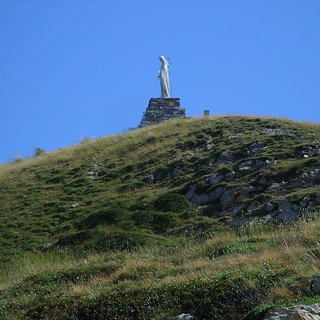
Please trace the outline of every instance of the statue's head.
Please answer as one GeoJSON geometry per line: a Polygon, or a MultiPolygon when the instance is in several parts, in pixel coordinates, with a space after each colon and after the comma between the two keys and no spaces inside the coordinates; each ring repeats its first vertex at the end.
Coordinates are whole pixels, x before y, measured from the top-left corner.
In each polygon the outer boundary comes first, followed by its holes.
{"type": "Polygon", "coordinates": [[[160,56],[159,59],[161,62],[166,62],[166,60],[164,56],[160,56]]]}

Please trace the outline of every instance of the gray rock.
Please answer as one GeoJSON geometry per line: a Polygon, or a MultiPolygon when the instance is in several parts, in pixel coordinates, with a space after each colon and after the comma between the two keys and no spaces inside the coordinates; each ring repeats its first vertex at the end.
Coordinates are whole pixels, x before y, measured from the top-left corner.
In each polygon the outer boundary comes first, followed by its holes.
{"type": "Polygon", "coordinates": [[[311,289],[313,293],[318,294],[320,291],[320,275],[317,275],[312,281],[311,285],[311,289]]]}
{"type": "Polygon", "coordinates": [[[277,218],[283,221],[297,220],[296,219],[301,215],[301,211],[298,205],[293,204],[289,202],[288,202],[286,198],[279,199],[279,201],[280,204],[278,212],[279,212],[277,218]]]}
{"type": "Polygon", "coordinates": [[[295,284],[289,287],[288,289],[294,293],[294,294],[301,295],[301,293],[307,294],[311,292],[310,290],[311,288],[311,281],[307,279],[302,279],[302,280],[295,284]]]}
{"type": "Polygon", "coordinates": [[[255,163],[255,167],[258,169],[265,167],[267,163],[265,161],[261,160],[256,160],[255,163]]]}
{"type": "Polygon", "coordinates": [[[282,198],[280,199],[279,200],[280,206],[280,210],[285,211],[291,211],[295,209],[296,211],[298,208],[298,206],[296,205],[291,204],[286,198],[282,198]]]}
{"type": "Polygon", "coordinates": [[[279,189],[281,185],[281,183],[272,183],[272,184],[269,188],[269,190],[272,190],[279,189]]]}
{"type": "Polygon", "coordinates": [[[213,145],[214,147],[214,142],[213,144],[212,139],[210,139],[206,141],[205,144],[205,150],[209,150],[212,149],[213,145]]]}
{"type": "Polygon", "coordinates": [[[225,191],[224,191],[221,197],[220,198],[220,203],[222,207],[222,209],[225,209],[230,203],[231,205],[232,199],[232,190],[230,189],[225,191]]]}
{"type": "Polygon", "coordinates": [[[216,188],[214,191],[213,190],[210,194],[209,192],[209,197],[210,201],[212,201],[216,200],[221,197],[221,196],[225,190],[225,188],[221,187],[216,188]]]}
{"type": "Polygon", "coordinates": [[[239,138],[244,134],[241,133],[237,133],[236,135],[230,136],[229,135],[228,139],[232,139],[239,138]]]}
{"type": "Polygon", "coordinates": [[[253,219],[250,217],[241,217],[243,218],[233,219],[230,224],[235,227],[238,228],[245,225],[251,221],[253,219]]]}
{"type": "Polygon", "coordinates": [[[248,153],[250,156],[254,156],[258,154],[264,147],[264,145],[257,142],[255,142],[250,145],[250,150],[249,148],[248,153]]]}
{"type": "Polygon", "coordinates": [[[251,167],[249,166],[246,166],[239,168],[239,171],[243,173],[249,172],[255,170],[251,167]]]}
{"type": "Polygon", "coordinates": [[[282,134],[288,133],[287,134],[289,133],[284,131],[284,130],[276,128],[275,129],[273,128],[264,128],[261,130],[265,132],[267,136],[270,136],[282,134]]]}
{"type": "Polygon", "coordinates": [[[233,209],[230,214],[233,218],[234,217],[241,212],[242,212],[243,208],[244,210],[245,205],[244,204],[240,204],[242,205],[239,205],[234,208],[233,209]]]}
{"type": "Polygon", "coordinates": [[[275,207],[272,203],[268,202],[266,205],[266,209],[268,212],[272,211],[275,207]]]}
{"type": "Polygon", "coordinates": [[[94,171],[89,171],[88,173],[88,177],[91,179],[95,179],[98,175],[98,173],[94,171]]]}
{"type": "Polygon", "coordinates": [[[224,180],[227,181],[233,181],[235,178],[235,173],[236,172],[232,171],[230,172],[224,176],[224,180]]]}
{"type": "Polygon", "coordinates": [[[206,194],[199,194],[201,195],[197,195],[191,199],[191,202],[196,205],[200,205],[207,204],[209,201],[209,196],[206,194]]]}
{"type": "Polygon", "coordinates": [[[184,313],[180,315],[169,319],[170,320],[196,320],[196,317],[195,316],[191,314],[186,314],[184,313]]]}
{"type": "Polygon", "coordinates": [[[248,211],[249,209],[250,211],[256,209],[261,203],[259,201],[255,200],[256,201],[252,201],[248,207],[248,211]]]}
{"type": "Polygon", "coordinates": [[[218,164],[229,164],[233,162],[233,154],[230,152],[225,151],[221,153],[218,160],[217,161],[218,164]]]}
{"type": "Polygon", "coordinates": [[[233,156],[231,152],[225,152],[227,151],[223,152],[222,152],[220,156],[221,158],[228,159],[233,158],[233,156]]]}
{"type": "Polygon", "coordinates": [[[260,184],[264,186],[268,185],[267,184],[267,180],[265,176],[264,176],[257,182],[260,184]]]}
{"type": "Polygon", "coordinates": [[[286,188],[290,190],[295,188],[299,188],[301,187],[303,183],[302,183],[301,179],[296,179],[298,180],[292,181],[286,184],[286,188]]]}
{"type": "Polygon", "coordinates": [[[263,320],[320,320],[320,304],[315,304],[311,305],[301,305],[289,307],[275,308],[271,309],[267,312],[263,318],[263,320]]]}
{"type": "Polygon", "coordinates": [[[151,172],[145,179],[145,182],[148,184],[153,184],[154,182],[154,176],[151,172]]]}
{"type": "Polygon", "coordinates": [[[278,219],[282,221],[290,221],[298,219],[300,215],[298,212],[280,212],[277,216],[278,219]]]}
{"type": "Polygon", "coordinates": [[[185,196],[186,196],[187,199],[190,200],[194,197],[196,196],[195,190],[196,186],[194,185],[192,185],[190,189],[185,196]]]}
{"type": "Polygon", "coordinates": [[[48,243],[42,244],[37,247],[38,250],[43,250],[51,248],[53,248],[55,244],[54,242],[52,242],[48,243]]]}
{"type": "Polygon", "coordinates": [[[287,183],[286,186],[288,189],[301,188],[306,188],[311,187],[318,183],[320,180],[320,170],[319,168],[315,168],[309,172],[305,172],[301,174],[298,178],[287,183]]]}
{"type": "Polygon", "coordinates": [[[253,163],[253,161],[251,160],[246,160],[248,161],[243,161],[238,164],[238,169],[241,170],[241,168],[246,167],[248,167],[252,165],[253,163]]]}
{"type": "Polygon", "coordinates": [[[211,175],[208,179],[208,181],[211,185],[212,186],[222,181],[223,179],[223,175],[219,175],[215,173],[211,175]]]}

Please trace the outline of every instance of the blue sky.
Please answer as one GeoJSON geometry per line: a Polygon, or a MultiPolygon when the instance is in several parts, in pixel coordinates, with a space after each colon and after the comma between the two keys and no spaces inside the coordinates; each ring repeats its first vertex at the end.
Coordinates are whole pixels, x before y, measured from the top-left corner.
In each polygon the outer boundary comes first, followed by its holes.
{"type": "Polygon", "coordinates": [[[103,0],[0,0],[0,105],[2,113],[0,131],[0,163],[8,162],[18,154],[24,157],[31,156],[37,146],[49,151],[79,142],[84,138],[93,138],[122,132],[138,125],[151,97],[160,97],[160,87],[157,75],[160,65],[158,58],[162,54],[170,59],[172,96],[181,98],[181,106],[187,109],[187,116],[201,116],[204,109],[209,109],[211,114],[225,115],[230,114],[278,116],[300,121],[320,122],[320,1],[314,0],[207,0],[103,0]]]}

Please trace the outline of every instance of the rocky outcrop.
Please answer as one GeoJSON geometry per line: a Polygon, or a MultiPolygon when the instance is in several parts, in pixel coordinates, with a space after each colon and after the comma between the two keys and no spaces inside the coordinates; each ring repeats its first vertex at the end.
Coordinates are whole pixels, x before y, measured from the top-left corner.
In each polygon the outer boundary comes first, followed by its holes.
{"type": "Polygon", "coordinates": [[[184,313],[180,315],[169,319],[170,320],[196,320],[196,317],[194,315],[190,314],[188,314],[184,313]]]}
{"type": "Polygon", "coordinates": [[[301,305],[289,307],[275,308],[269,310],[265,315],[263,319],[264,320],[320,320],[320,304],[315,304],[311,305],[301,305]]]}
{"type": "MultiPolygon", "coordinates": [[[[237,154],[230,151],[225,151],[220,153],[214,163],[223,166],[222,170],[214,171],[195,182],[191,184],[185,195],[194,205],[201,206],[206,206],[214,204],[214,210],[210,213],[213,217],[230,216],[229,222],[233,225],[238,227],[256,218],[265,217],[269,219],[275,218],[281,221],[286,221],[295,220],[316,211],[320,203],[320,196],[314,197],[298,197],[295,195],[291,197],[289,195],[297,190],[313,188],[320,184],[320,165],[311,166],[289,167],[283,174],[273,173],[277,171],[277,161],[271,158],[259,156],[254,158],[248,158],[242,159],[237,154]]],[[[266,146],[258,142],[254,142],[248,146],[247,154],[254,156],[259,154],[266,146]]],[[[305,155],[314,155],[315,148],[305,148],[301,151],[305,155]]],[[[271,130],[268,134],[276,132],[271,130]]]]}

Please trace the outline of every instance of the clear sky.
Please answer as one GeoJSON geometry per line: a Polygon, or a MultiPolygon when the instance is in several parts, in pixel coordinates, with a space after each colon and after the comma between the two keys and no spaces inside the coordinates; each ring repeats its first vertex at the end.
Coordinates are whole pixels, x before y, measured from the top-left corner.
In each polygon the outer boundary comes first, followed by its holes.
{"type": "Polygon", "coordinates": [[[49,151],[76,143],[85,138],[93,138],[122,132],[138,125],[151,97],[160,97],[160,86],[157,77],[160,66],[159,56],[163,55],[170,59],[172,96],[181,98],[181,106],[187,109],[187,116],[201,116],[204,109],[209,109],[212,115],[232,114],[278,116],[300,121],[312,121],[320,124],[320,1],[313,0],[126,0],[0,0],[0,105],[1,109],[0,142],[0,163],[8,162],[18,154],[24,157],[31,156],[36,146],[49,151]]]}

